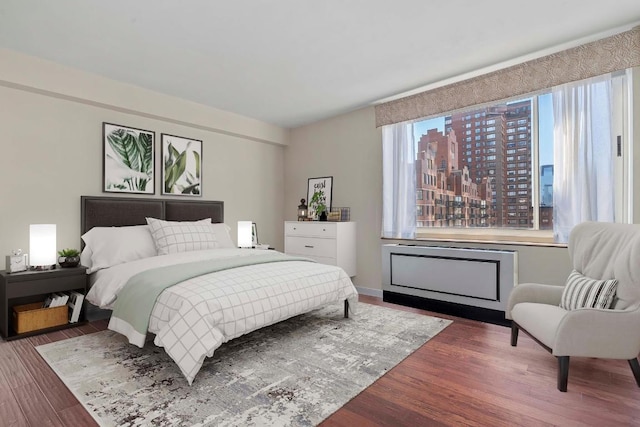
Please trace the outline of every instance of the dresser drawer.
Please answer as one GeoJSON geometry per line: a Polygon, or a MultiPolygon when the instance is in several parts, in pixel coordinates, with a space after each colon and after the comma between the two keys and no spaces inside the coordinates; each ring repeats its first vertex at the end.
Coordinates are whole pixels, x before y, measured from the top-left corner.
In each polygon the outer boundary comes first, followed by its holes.
{"type": "Polygon", "coordinates": [[[289,222],[285,223],[285,236],[307,236],[318,237],[335,238],[337,234],[337,227],[336,223],[318,222],[289,222]]]}
{"type": "Polygon", "coordinates": [[[313,257],[336,258],[337,252],[335,239],[316,238],[310,237],[287,236],[285,242],[286,246],[285,250],[287,254],[298,255],[313,257]]]}

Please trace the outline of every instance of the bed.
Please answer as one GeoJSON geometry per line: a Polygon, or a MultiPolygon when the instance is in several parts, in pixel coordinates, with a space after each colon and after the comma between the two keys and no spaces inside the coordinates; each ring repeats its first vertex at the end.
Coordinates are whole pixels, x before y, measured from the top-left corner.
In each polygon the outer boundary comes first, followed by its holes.
{"type": "Polygon", "coordinates": [[[307,259],[291,257],[273,250],[238,249],[230,238],[230,228],[224,224],[224,202],[215,201],[83,196],[81,202],[82,263],[89,268],[89,290],[86,300],[101,308],[113,310],[108,328],[126,336],[133,345],[143,347],[151,336],[155,345],[163,348],[176,363],[189,384],[193,382],[206,357],[211,357],[216,349],[225,342],[258,329],[330,304],[344,304],[344,317],[353,312],[358,294],[347,274],[339,267],[320,264],[307,259]]]}

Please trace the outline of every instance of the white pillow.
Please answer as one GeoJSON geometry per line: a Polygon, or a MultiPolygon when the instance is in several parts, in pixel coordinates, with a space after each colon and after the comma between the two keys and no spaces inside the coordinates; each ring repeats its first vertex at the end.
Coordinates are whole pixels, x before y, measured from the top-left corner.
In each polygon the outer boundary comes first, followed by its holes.
{"type": "Polygon", "coordinates": [[[94,227],[82,236],[82,238],[86,245],[83,255],[86,251],[90,258],[89,273],[115,265],[157,255],[155,245],[148,226],[144,225],[138,226],[112,227],[94,227]]]}
{"type": "Polygon", "coordinates": [[[238,248],[234,243],[231,238],[230,232],[231,228],[227,225],[223,223],[216,223],[214,224],[210,224],[216,237],[219,248],[238,248]]]}
{"type": "Polygon", "coordinates": [[[80,257],[80,261],[81,265],[87,267],[90,271],[92,267],[92,256],[93,252],[89,246],[85,244],[85,246],[81,253],[80,257]]]}
{"type": "Polygon", "coordinates": [[[151,218],[147,218],[147,222],[150,228],[151,234],[155,243],[158,255],[162,255],[199,250],[212,249],[220,247],[218,243],[217,237],[212,226],[210,218],[193,222],[187,222],[167,221],[151,218]]]}

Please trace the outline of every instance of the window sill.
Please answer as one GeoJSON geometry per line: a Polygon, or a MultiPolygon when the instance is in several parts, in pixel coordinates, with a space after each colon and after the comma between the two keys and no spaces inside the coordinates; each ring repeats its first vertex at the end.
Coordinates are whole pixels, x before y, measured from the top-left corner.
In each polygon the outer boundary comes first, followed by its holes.
{"type": "Polygon", "coordinates": [[[544,246],[553,247],[568,247],[563,243],[555,243],[553,237],[553,232],[550,230],[529,230],[507,229],[450,229],[418,228],[416,234],[415,240],[435,241],[442,242],[479,243],[486,243],[506,245],[544,246]]]}

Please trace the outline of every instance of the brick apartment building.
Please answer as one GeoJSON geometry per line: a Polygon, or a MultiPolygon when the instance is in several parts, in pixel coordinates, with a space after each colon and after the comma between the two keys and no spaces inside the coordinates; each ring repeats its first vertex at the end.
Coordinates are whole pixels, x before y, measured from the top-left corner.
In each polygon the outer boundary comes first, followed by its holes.
{"type": "Polygon", "coordinates": [[[487,177],[478,183],[472,180],[467,166],[460,167],[458,155],[458,145],[455,132],[451,131],[446,135],[436,129],[431,129],[418,141],[418,152],[416,164],[417,212],[417,227],[485,227],[491,225],[492,211],[490,204],[491,188],[487,177]]]}
{"type": "MultiPolygon", "coordinates": [[[[531,101],[525,100],[514,103],[497,105],[447,116],[444,121],[445,133],[430,128],[419,140],[416,164],[417,202],[417,227],[485,227],[489,226],[527,228],[533,227],[534,219],[532,208],[533,184],[531,165],[532,161],[532,126],[531,101]]],[[[552,228],[553,207],[552,200],[553,165],[546,165],[541,168],[540,229],[552,228]]]]}

